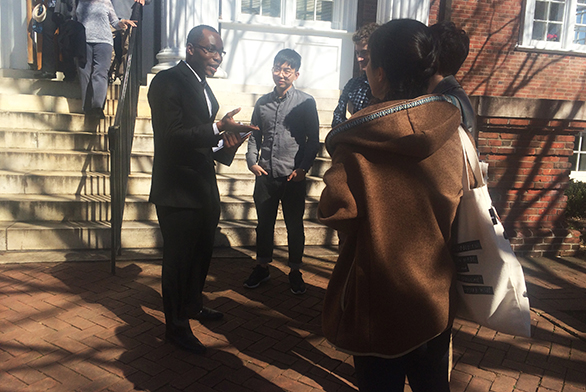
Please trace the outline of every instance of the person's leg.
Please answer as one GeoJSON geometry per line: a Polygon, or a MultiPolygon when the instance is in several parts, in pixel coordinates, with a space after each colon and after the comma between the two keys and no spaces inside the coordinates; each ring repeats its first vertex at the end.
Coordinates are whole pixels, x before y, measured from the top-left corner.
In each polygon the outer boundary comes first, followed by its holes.
{"type": "Polygon", "coordinates": [[[278,209],[279,197],[279,182],[268,176],[264,175],[256,178],[254,193],[253,195],[257,214],[256,241],[256,245],[257,265],[244,283],[244,287],[252,289],[257,287],[262,283],[270,279],[270,273],[267,265],[272,261],[274,240],[274,228],[278,209]]]}
{"type": "Polygon", "coordinates": [[[261,264],[267,264],[272,262],[274,242],[274,229],[277,215],[280,196],[280,182],[268,176],[264,175],[256,178],[254,193],[253,195],[257,214],[256,241],[256,245],[257,261],[261,264]]]}
{"type": "Polygon", "coordinates": [[[54,9],[52,8],[47,8],[46,17],[42,24],[43,31],[42,34],[43,41],[42,46],[42,58],[41,77],[46,78],[52,78],[56,77],[58,54],[55,41],[55,34],[57,26],[53,19],[54,9]]]}
{"type": "Polygon", "coordinates": [[[108,72],[110,64],[112,52],[112,45],[108,44],[100,43],[94,45],[93,67],[91,75],[91,84],[93,92],[90,107],[94,109],[102,109],[104,105],[107,93],[108,83],[108,72]]]}
{"type": "MultiPolygon", "coordinates": [[[[191,283],[188,289],[187,299],[188,315],[192,318],[198,314],[203,308],[203,291],[208,273],[213,252],[214,242],[216,229],[219,221],[220,209],[219,202],[217,206],[197,210],[197,216],[193,219],[199,221],[200,228],[197,238],[193,239],[194,244],[193,248],[192,263],[190,274],[192,276],[191,283]]],[[[221,318],[221,312],[217,314],[221,318]]]]}
{"type": "Polygon", "coordinates": [[[405,379],[405,357],[389,359],[372,356],[354,356],[354,364],[358,386],[361,392],[400,392],[404,391],[405,379]]]}
{"type": "Polygon", "coordinates": [[[94,44],[86,44],[86,56],[87,60],[83,67],[79,67],[79,75],[81,91],[82,105],[83,110],[86,111],[91,108],[90,104],[91,98],[88,99],[88,95],[91,94],[91,90],[90,83],[90,79],[92,70],[94,53],[94,44]]]}
{"type": "Polygon", "coordinates": [[[285,224],[287,228],[289,257],[289,266],[295,270],[299,270],[301,265],[304,251],[304,245],[305,239],[303,218],[305,210],[306,184],[306,179],[298,182],[285,182],[285,192],[284,190],[281,200],[285,224]]]}
{"type": "Polygon", "coordinates": [[[289,261],[288,264],[291,269],[289,276],[290,287],[293,294],[304,294],[306,291],[306,285],[304,281],[300,270],[304,252],[304,246],[305,240],[303,218],[305,209],[306,179],[298,182],[286,182],[281,201],[282,205],[285,223],[287,228],[289,261]]]}
{"type": "Polygon", "coordinates": [[[411,388],[413,392],[450,392],[448,375],[449,357],[449,349],[451,329],[449,329],[420,347],[410,355],[410,360],[407,372],[407,377],[411,388]]]}
{"type": "Polygon", "coordinates": [[[171,207],[157,206],[157,214],[163,239],[162,293],[167,332],[174,335],[187,335],[192,334],[186,309],[186,303],[190,299],[187,294],[189,289],[192,285],[193,276],[192,272],[193,257],[196,252],[194,239],[200,234],[198,225],[194,221],[191,210],[171,207]]]}

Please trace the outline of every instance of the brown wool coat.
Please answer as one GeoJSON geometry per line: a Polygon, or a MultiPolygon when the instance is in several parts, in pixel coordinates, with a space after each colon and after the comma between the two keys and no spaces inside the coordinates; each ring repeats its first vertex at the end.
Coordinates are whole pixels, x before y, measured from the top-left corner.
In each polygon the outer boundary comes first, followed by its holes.
{"type": "Polygon", "coordinates": [[[347,122],[334,129],[327,137],[326,144],[332,157],[332,166],[324,176],[325,187],[319,203],[319,217],[323,223],[341,232],[345,240],[326,292],[322,324],[325,337],[338,348],[354,354],[393,357],[407,353],[451,327],[455,313],[453,291],[455,271],[449,249],[452,228],[462,191],[463,155],[457,130],[460,122],[460,113],[456,107],[437,96],[423,96],[414,100],[389,102],[372,106],[357,113],[347,122]],[[396,110],[403,103],[412,103],[413,107],[396,110]]]}

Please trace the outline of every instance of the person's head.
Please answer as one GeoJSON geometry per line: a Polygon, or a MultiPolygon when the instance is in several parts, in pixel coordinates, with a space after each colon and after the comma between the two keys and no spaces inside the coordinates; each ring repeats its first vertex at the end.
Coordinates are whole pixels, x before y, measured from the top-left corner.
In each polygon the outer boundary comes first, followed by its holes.
{"type": "Polygon", "coordinates": [[[193,28],[188,34],[186,48],[186,62],[202,77],[206,76],[210,77],[214,75],[222,61],[224,53],[223,42],[217,30],[210,26],[204,25],[200,25],[193,28]]]}
{"type": "Polygon", "coordinates": [[[442,76],[456,75],[461,66],[464,62],[468,55],[470,41],[466,32],[458,27],[452,22],[445,21],[429,26],[432,34],[436,40],[439,48],[438,69],[438,73],[442,76]]]}
{"type": "Polygon", "coordinates": [[[411,19],[397,19],[386,23],[377,29],[369,39],[370,61],[367,68],[367,75],[373,96],[382,101],[401,99],[410,99],[415,98],[426,93],[430,78],[435,74],[437,67],[437,50],[435,42],[428,27],[422,23],[411,19]]]}
{"type": "Polygon", "coordinates": [[[278,92],[282,94],[290,88],[295,80],[297,80],[301,63],[301,56],[295,51],[291,49],[283,49],[277,53],[274,59],[272,71],[273,75],[273,79],[278,92]]]}
{"type": "Polygon", "coordinates": [[[379,25],[373,22],[365,25],[361,27],[353,34],[352,39],[354,43],[355,55],[360,67],[360,71],[365,71],[368,64],[370,58],[368,48],[368,43],[369,39],[372,34],[379,26],[379,25]]]}

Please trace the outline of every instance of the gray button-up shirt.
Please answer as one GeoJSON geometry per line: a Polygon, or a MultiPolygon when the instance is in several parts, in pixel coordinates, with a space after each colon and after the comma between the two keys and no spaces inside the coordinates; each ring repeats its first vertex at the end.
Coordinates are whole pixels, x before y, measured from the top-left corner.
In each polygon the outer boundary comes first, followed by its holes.
{"type": "Polygon", "coordinates": [[[292,86],[281,100],[274,91],[263,96],[256,102],[251,121],[252,125],[258,126],[259,130],[252,133],[248,141],[248,148],[246,156],[247,162],[249,168],[257,163],[274,178],[289,176],[296,168],[302,168],[307,172],[312,165],[319,149],[319,120],[315,100],[311,95],[296,89],[292,86]]]}

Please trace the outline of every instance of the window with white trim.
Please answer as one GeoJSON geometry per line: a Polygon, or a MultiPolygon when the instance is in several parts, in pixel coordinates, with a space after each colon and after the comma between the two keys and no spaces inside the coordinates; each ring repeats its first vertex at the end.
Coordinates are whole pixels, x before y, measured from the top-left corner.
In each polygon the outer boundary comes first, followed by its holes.
{"type": "Polygon", "coordinates": [[[542,50],[586,52],[586,0],[527,0],[525,18],[523,27],[521,47],[538,49],[542,50]]]}
{"type": "Polygon", "coordinates": [[[241,14],[258,15],[272,17],[281,17],[281,0],[241,0],[241,14]]]}
{"type": "Polygon", "coordinates": [[[333,19],[333,8],[334,0],[297,0],[296,7],[296,19],[301,20],[318,21],[322,21],[331,22],[333,19]]]}
{"type": "Polygon", "coordinates": [[[576,134],[574,145],[574,155],[570,158],[571,168],[571,172],[582,172],[586,175],[586,131],[584,131],[577,135],[576,134]]]}

